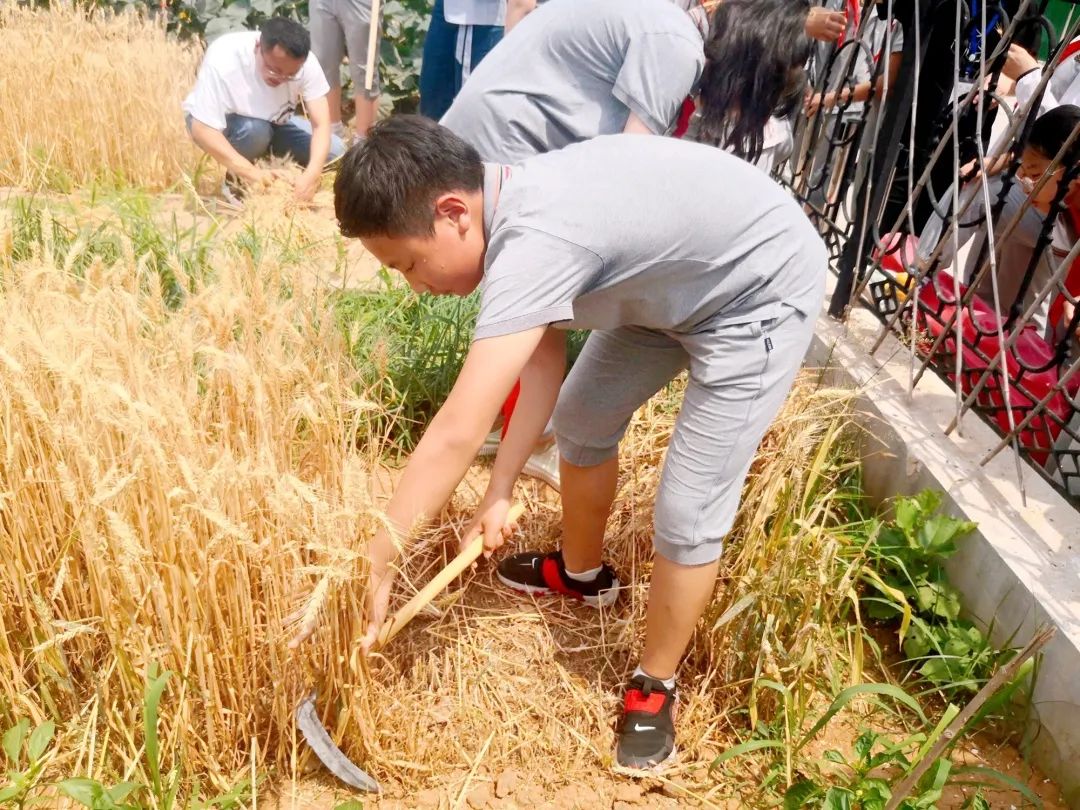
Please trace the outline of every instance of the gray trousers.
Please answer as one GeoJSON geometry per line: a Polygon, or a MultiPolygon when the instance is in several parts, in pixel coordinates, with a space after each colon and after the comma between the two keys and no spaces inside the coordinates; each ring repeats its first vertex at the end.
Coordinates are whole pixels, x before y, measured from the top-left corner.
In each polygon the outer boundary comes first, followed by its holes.
{"type": "Polygon", "coordinates": [[[695,334],[664,333],[635,327],[593,332],[562,388],[553,417],[560,455],[574,466],[595,466],[613,457],[635,411],[684,369],[690,370],[686,393],[668,448],[654,508],[654,547],[662,556],[679,564],[696,565],[712,562],[722,554],[722,541],[733,524],[747,472],[760,440],[786,398],[810,342],[816,320],[785,304],[775,319],[719,327],[695,334]]]}
{"type": "MultiPolygon", "coordinates": [[[[343,57],[348,53],[350,75],[353,85],[353,92],[356,97],[375,98],[379,95],[379,60],[377,55],[371,91],[365,90],[372,6],[371,0],[311,0],[309,26],[311,37],[311,48],[323,69],[331,89],[341,85],[340,70],[343,57]]],[[[379,46],[377,38],[376,53],[379,46]]]]}

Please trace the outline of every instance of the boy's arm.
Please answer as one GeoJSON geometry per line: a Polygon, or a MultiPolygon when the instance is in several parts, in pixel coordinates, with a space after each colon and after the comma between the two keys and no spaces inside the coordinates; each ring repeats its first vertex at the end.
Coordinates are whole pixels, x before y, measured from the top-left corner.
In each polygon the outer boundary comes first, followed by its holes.
{"type": "MultiPolygon", "coordinates": [[[[435,416],[411,457],[386,511],[386,516],[395,536],[381,528],[369,542],[370,575],[367,596],[369,625],[360,646],[366,651],[373,645],[387,613],[390,588],[396,574],[393,565],[398,555],[398,546],[405,543],[416,524],[434,517],[444,505],[467,471],[497,415],[500,407],[544,336],[547,326],[541,326],[518,333],[475,341],[470,349],[461,372],[447,400],[435,416]]],[[[294,647],[311,635],[312,627],[302,627],[289,646],[294,647]]]]}
{"type": "Polygon", "coordinates": [[[482,531],[485,538],[485,557],[501,545],[507,532],[505,517],[510,507],[513,486],[548,423],[555,406],[566,368],[565,333],[549,327],[519,376],[521,389],[506,436],[500,444],[485,496],[471,525],[462,538],[461,548],[465,547],[482,531]]]}
{"type": "Polygon", "coordinates": [[[536,0],[508,0],[507,5],[504,28],[504,36],[510,33],[513,27],[517,25],[522,19],[530,13],[535,10],[537,4],[536,0]]]}
{"type": "Polygon", "coordinates": [[[630,134],[654,134],[652,130],[631,110],[628,115],[627,121],[624,127],[623,133],[630,134]]]}
{"type": "MultiPolygon", "coordinates": [[[[806,107],[808,116],[814,115],[819,108],[830,109],[838,106],[845,107],[853,102],[866,102],[871,98],[871,88],[875,96],[881,97],[885,90],[885,75],[880,75],[873,83],[865,81],[853,86],[846,85],[835,91],[830,91],[824,94],[816,94],[807,103],[806,107]]],[[[888,87],[894,87],[902,59],[902,53],[894,53],[889,55],[887,70],[888,74],[888,87]]]]}

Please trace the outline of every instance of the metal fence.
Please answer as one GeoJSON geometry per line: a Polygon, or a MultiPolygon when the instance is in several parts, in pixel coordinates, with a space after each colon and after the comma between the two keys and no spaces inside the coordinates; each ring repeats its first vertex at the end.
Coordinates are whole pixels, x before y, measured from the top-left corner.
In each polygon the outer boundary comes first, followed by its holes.
{"type": "MultiPolygon", "coordinates": [[[[1029,144],[1036,120],[1070,96],[1071,78],[1080,92],[1080,14],[1067,13],[1057,29],[1047,18],[1047,1],[874,0],[861,4],[848,0],[848,30],[836,45],[819,45],[810,66],[813,91],[795,123],[791,155],[773,172],[802,202],[831,249],[837,278],[829,312],[842,319],[852,305],[868,306],[884,321],[872,351],[877,352],[890,332],[910,350],[912,387],[930,368],[955,387],[955,415],[947,432],[958,430],[965,411],[978,411],[1002,436],[983,464],[1009,446],[1016,455],[1019,487],[1024,489],[1022,458],[1080,504],[1080,191],[1069,193],[1071,182],[1080,182],[1080,126],[1072,127],[1055,155],[1042,155],[1029,144]],[[1017,74],[1014,44],[1042,57],[1044,65],[1025,76],[1014,92],[1007,74],[1017,74]]],[[[1065,107],[1050,117],[1061,121],[1080,111],[1065,107]]],[[[845,8],[844,0],[828,0],[834,8],[845,8]]]]}

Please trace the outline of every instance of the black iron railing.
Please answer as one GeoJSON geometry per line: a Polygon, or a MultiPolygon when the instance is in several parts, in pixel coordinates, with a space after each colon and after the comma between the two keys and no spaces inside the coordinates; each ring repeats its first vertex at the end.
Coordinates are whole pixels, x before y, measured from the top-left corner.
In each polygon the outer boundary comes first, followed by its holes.
{"type": "Polygon", "coordinates": [[[910,348],[913,387],[930,368],[951,383],[957,395],[951,433],[969,409],[981,414],[1003,437],[984,463],[1009,446],[1017,456],[1018,481],[1023,489],[1022,457],[1065,494],[1080,502],[1080,192],[1069,194],[1070,183],[1080,185],[1080,124],[1073,129],[1038,177],[1022,164],[1034,122],[1054,104],[1046,89],[1076,72],[1080,99],[1079,46],[1069,47],[1080,32],[1080,12],[1058,32],[1045,16],[1047,1],[983,2],[976,0],[888,0],[865,3],[841,43],[819,48],[810,67],[814,90],[796,123],[792,154],[774,173],[801,200],[829,246],[837,279],[829,313],[843,319],[852,305],[870,307],[884,322],[873,351],[892,333],[910,348]],[[1009,48],[1015,44],[1044,57],[1033,94],[1021,104],[1011,92],[1009,48]]]}

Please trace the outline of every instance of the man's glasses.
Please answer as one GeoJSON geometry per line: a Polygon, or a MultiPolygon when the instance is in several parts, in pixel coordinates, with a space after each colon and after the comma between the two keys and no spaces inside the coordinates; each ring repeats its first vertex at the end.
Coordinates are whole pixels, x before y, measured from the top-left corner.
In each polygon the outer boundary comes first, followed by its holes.
{"type": "Polygon", "coordinates": [[[259,54],[266,74],[271,78],[280,81],[295,81],[299,79],[302,70],[290,75],[276,70],[270,66],[266,59],[260,45],[259,54]]]}

